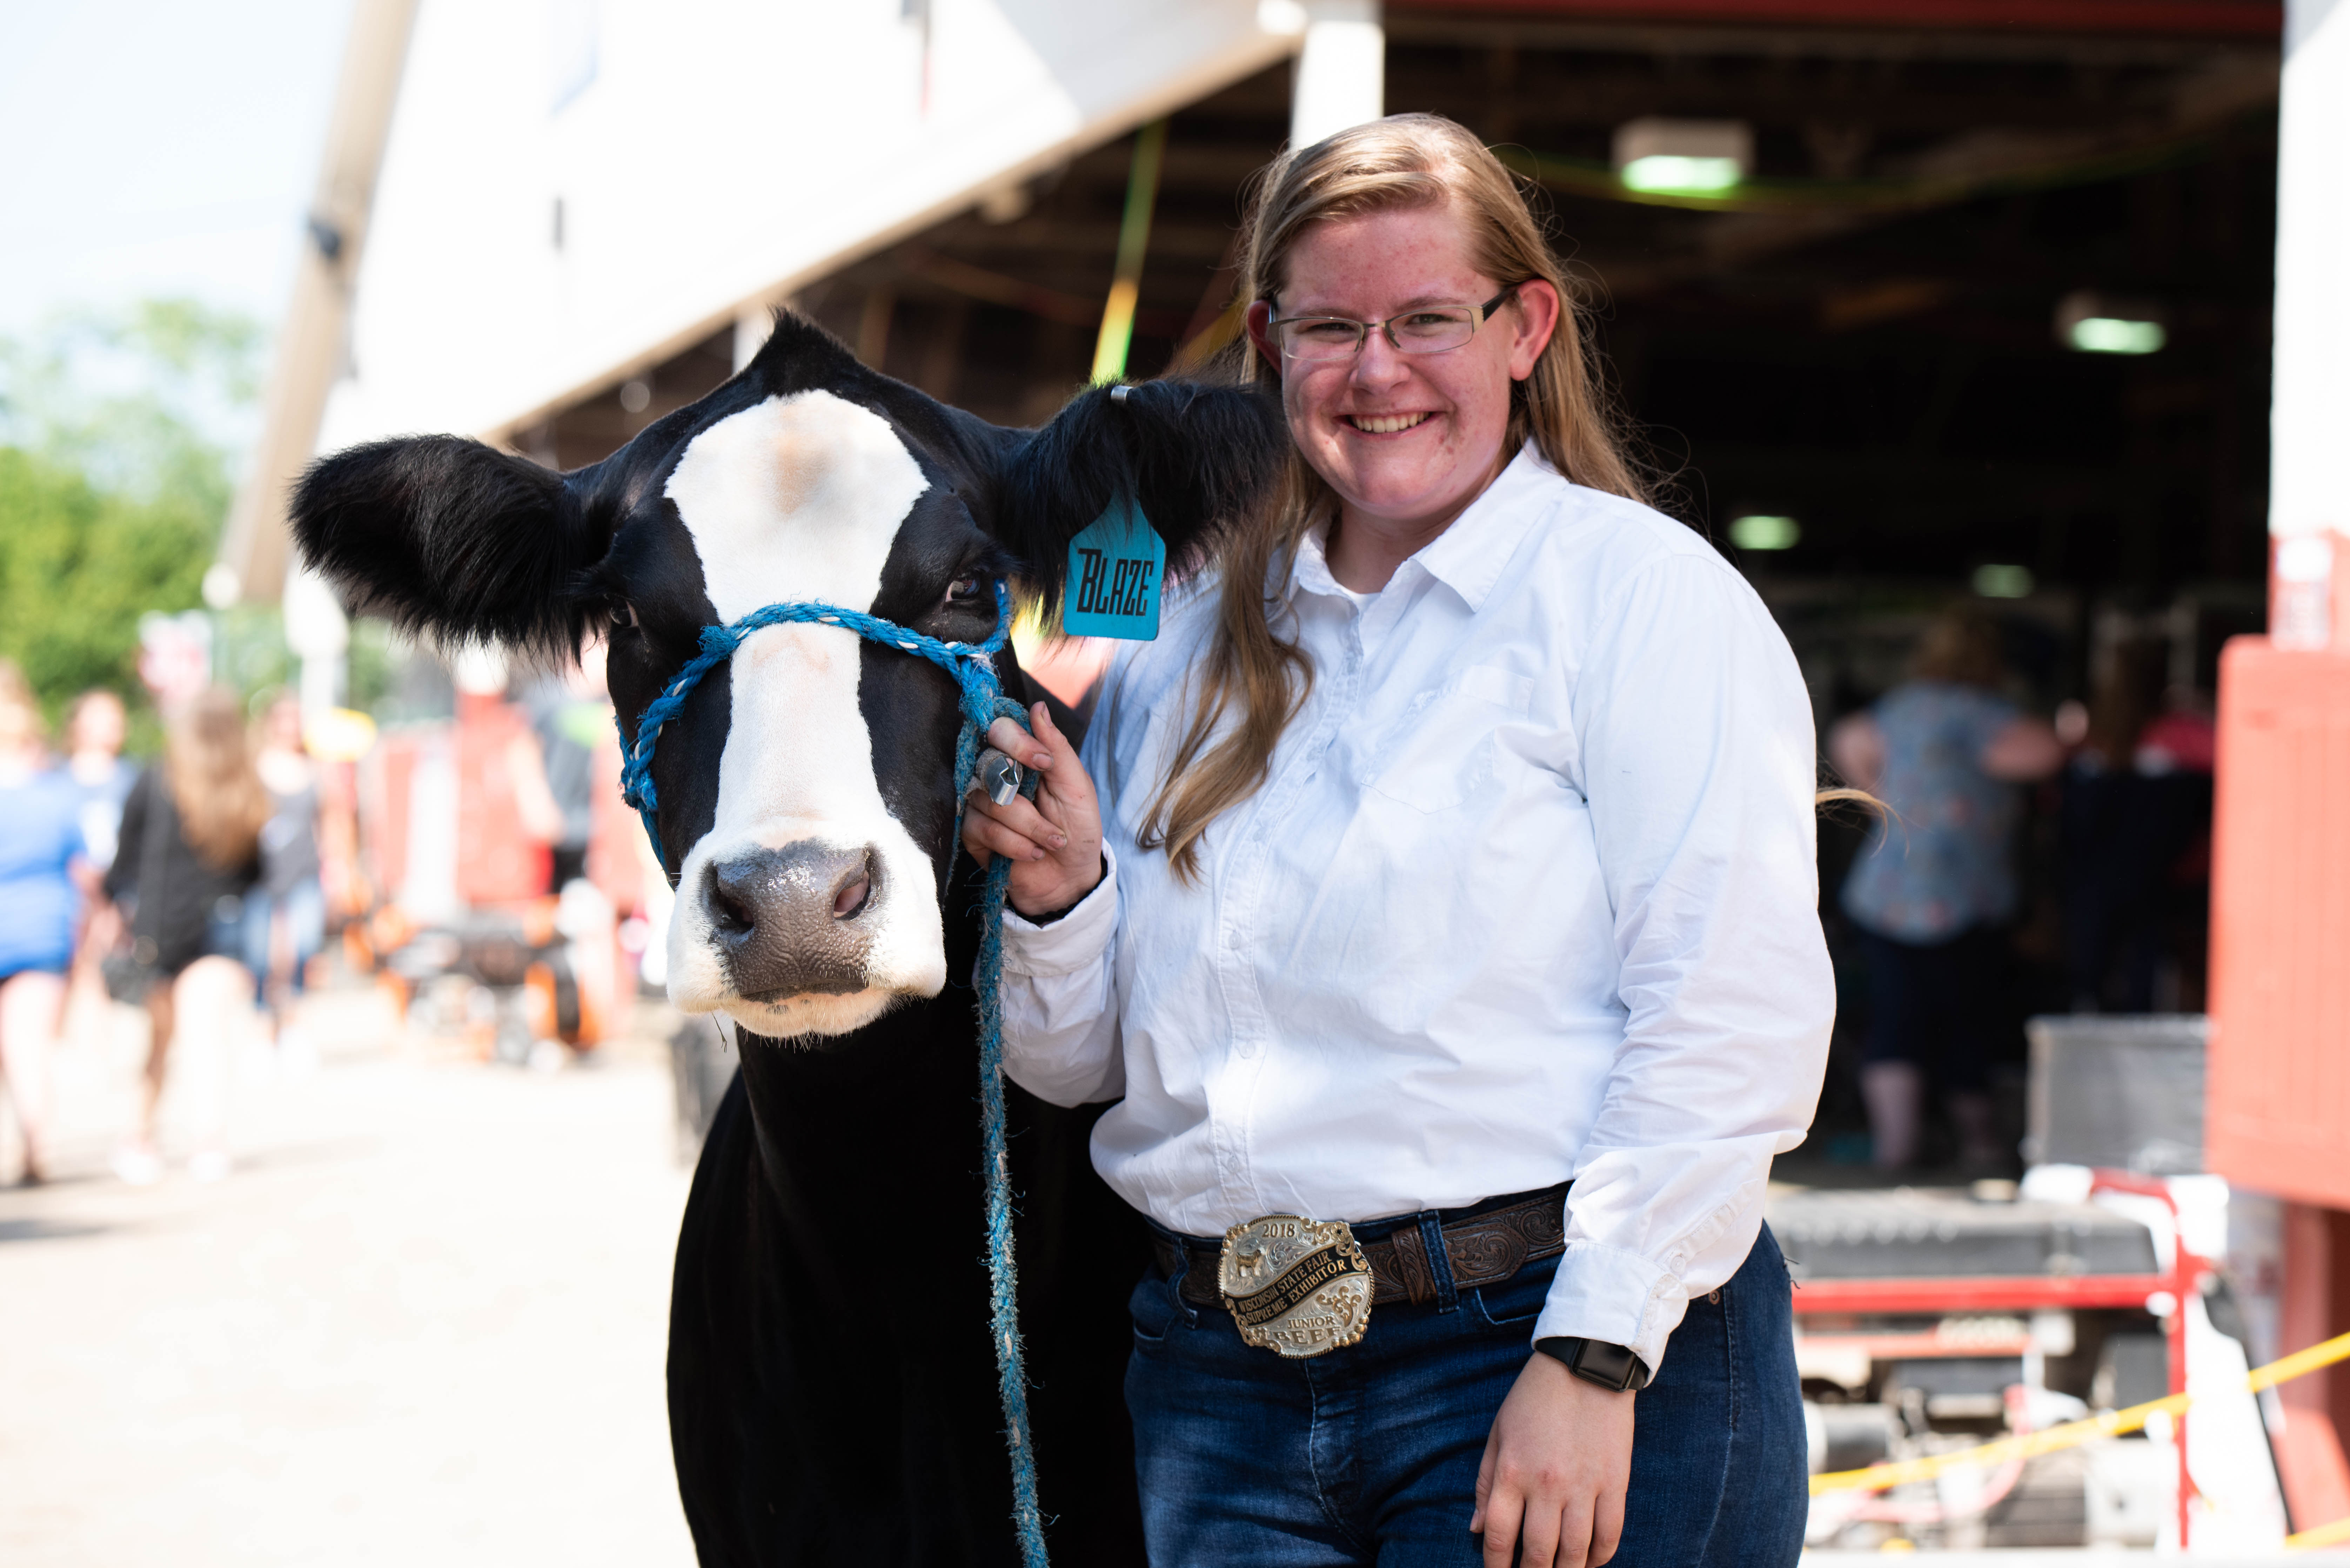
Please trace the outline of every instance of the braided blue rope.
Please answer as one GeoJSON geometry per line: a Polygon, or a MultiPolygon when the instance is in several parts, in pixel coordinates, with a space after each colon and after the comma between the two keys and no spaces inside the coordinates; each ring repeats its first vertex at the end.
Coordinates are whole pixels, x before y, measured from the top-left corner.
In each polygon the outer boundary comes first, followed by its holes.
{"type": "MultiPolygon", "coordinates": [[[[658,797],[650,769],[660,732],[680,712],[697,684],[755,630],[784,624],[828,625],[932,661],[957,680],[963,716],[955,761],[956,843],[960,842],[961,814],[987,729],[999,717],[1026,724],[1024,710],[1003,695],[993,658],[1008,641],[1012,618],[1008,588],[996,581],[997,628],[984,643],[945,642],[864,612],[807,601],[770,604],[729,625],[703,628],[700,652],[639,715],[634,738],[621,732],[623,800],[638,812],[658,859],[670,864],[655,822],[658,797]]],[[[1014,1520],[1025,1568],[1047,1568],[1027,1401],[1024,1347],[1018,1324],[1005,1109],[1002,1071],[1002,919],[1011,863],[999,855],[988,867],[982,906],[982,936],[972,978],[979,1020],[983,1150],[986,1171],[985,1231],[991,1284],[991,1326],[1014,1481],[1014,1520]]]]}

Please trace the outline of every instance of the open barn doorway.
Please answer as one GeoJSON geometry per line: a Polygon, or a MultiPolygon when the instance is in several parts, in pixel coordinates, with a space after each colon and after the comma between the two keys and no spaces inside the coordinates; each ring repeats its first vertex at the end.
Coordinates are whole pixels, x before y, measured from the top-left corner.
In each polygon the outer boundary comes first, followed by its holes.
{"type": "MultiPolygon", "coordinates": [[[[1581,277],[1618,396],[1646,438],[1661,505],[1713,539],[1772,604],[1803,662],[1822,732],[1900,680],[1922,628],[1952,602],[1972,603],[1999,625],[2011,696],[2031,711],[2065,718],[2109,772],[2132,773],[2157,728],[2189,747],[2211,701],[2220,641],[2262,623],[2278,51],[2267,7],[2202,6],[2197,33],[2151,33],[2128,6],[2071,6],[2075,32],[1693,25],[1565,19],[1539,4],[1491,12],[1430,4],[1388,7],[1387,108],[1447,113],[1496,146],[1538,188],[1581,277]],[[1715,192],[1629,189],[1617,166],[1626,128],[1654,121],[1738,128],[1744,167],[1715,192]]],[[[1133,162],[1130,137],[987,194],[970,210],[799,288],[793,300],[886,371],[1001,423],[1039,421],[1086,381],[1113,271],[1133,162]]],[[[2023,897],[2004,945],[2007,1013],[2201,1007],[2207,757],[2170,755],[2184,802],[2122,907],[2087,919],[2087,903],[2116,904],[2110,868],[2085,868],[2062,780],[2033,790],[2013,852],[2023,897]]],[[[1225,329],[1244,181],[1282,146],[1291,103],[1286,65],[1188,105],[1170,118],[1127,368],[1149,377],[1225,329]]],[[[745,345],[729,330],[517,437],[523,450],[566,467],[594,460],[731,375],[745,345]]],[[[1837,823],[1822,832],[1823,904],[1847,991],[1812,1160],[1866,1157],[1854,1063],[1867,981],[1835,896],[1864,834],[1837,823]]],[[[2020,1131],[2021,1027],[1998,1071],[2011,1131],[2020,1131]]]]}

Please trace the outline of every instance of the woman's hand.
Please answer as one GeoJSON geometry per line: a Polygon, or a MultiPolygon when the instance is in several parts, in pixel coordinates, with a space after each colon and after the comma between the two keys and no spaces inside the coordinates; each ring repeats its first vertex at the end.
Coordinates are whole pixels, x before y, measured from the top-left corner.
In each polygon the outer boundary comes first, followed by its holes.
{"type": "Polygon", "coordinates": [[[1097,887],[1103,872],[1102,840],[1097,800],[1092,784],[1074,748],[1053,724],[1045,703],[1032,708],[1033,736],[1009,719],[999,719],[988,730],[987,743],[1042,775],[1035,802],[1017,796],[1007,805],[993,805],[975,787],[966,799],[962,830],[963,844],[983,867],[998,853],[1012,860],[1008,900],[1015,911],[1032,917],[1066,910],[1097,887]]]}
{"type": "Polygon", "coordinates": [[[1496,1417],[1481,1463],[1471,1532],[1483,1534],[1482,1557],[1489,1568],[1597,1568],[1614,1555],[1621,1533],[1634,1432],[1634,1393],[1611,1391],[1575,1376],[1555,1358],[1536,1351],[1522,1372],[1496,1417]]]}

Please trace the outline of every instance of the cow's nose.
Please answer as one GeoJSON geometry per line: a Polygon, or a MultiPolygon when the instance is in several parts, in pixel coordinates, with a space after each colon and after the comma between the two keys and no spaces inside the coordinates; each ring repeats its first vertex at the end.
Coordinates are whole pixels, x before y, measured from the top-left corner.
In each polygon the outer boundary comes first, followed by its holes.
{"type": "Polygon", "coordinates": [[[777,1001],[806,993],[847,993],[865,989],[870,923],[858,919],[876,904],[880,894],[879,857],[870,846],[846,849],[802,842],[775,849],[754,849],[709,865],[702,887],[713,936],[737,994],[749,1001],[777,1001]]]}

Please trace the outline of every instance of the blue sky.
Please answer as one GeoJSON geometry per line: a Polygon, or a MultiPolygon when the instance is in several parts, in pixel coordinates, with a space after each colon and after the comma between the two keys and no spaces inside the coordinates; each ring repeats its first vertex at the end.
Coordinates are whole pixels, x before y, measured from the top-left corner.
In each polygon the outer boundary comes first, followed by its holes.
{"type": "Polygon", "coordinates": [[[147,296],[183,295],[245,311],[274,326],[289,285],[332,98],[351,0],[0,0],[0,335],[20,336],[51,312],[86,305],[103,308],[147,296]]]}

